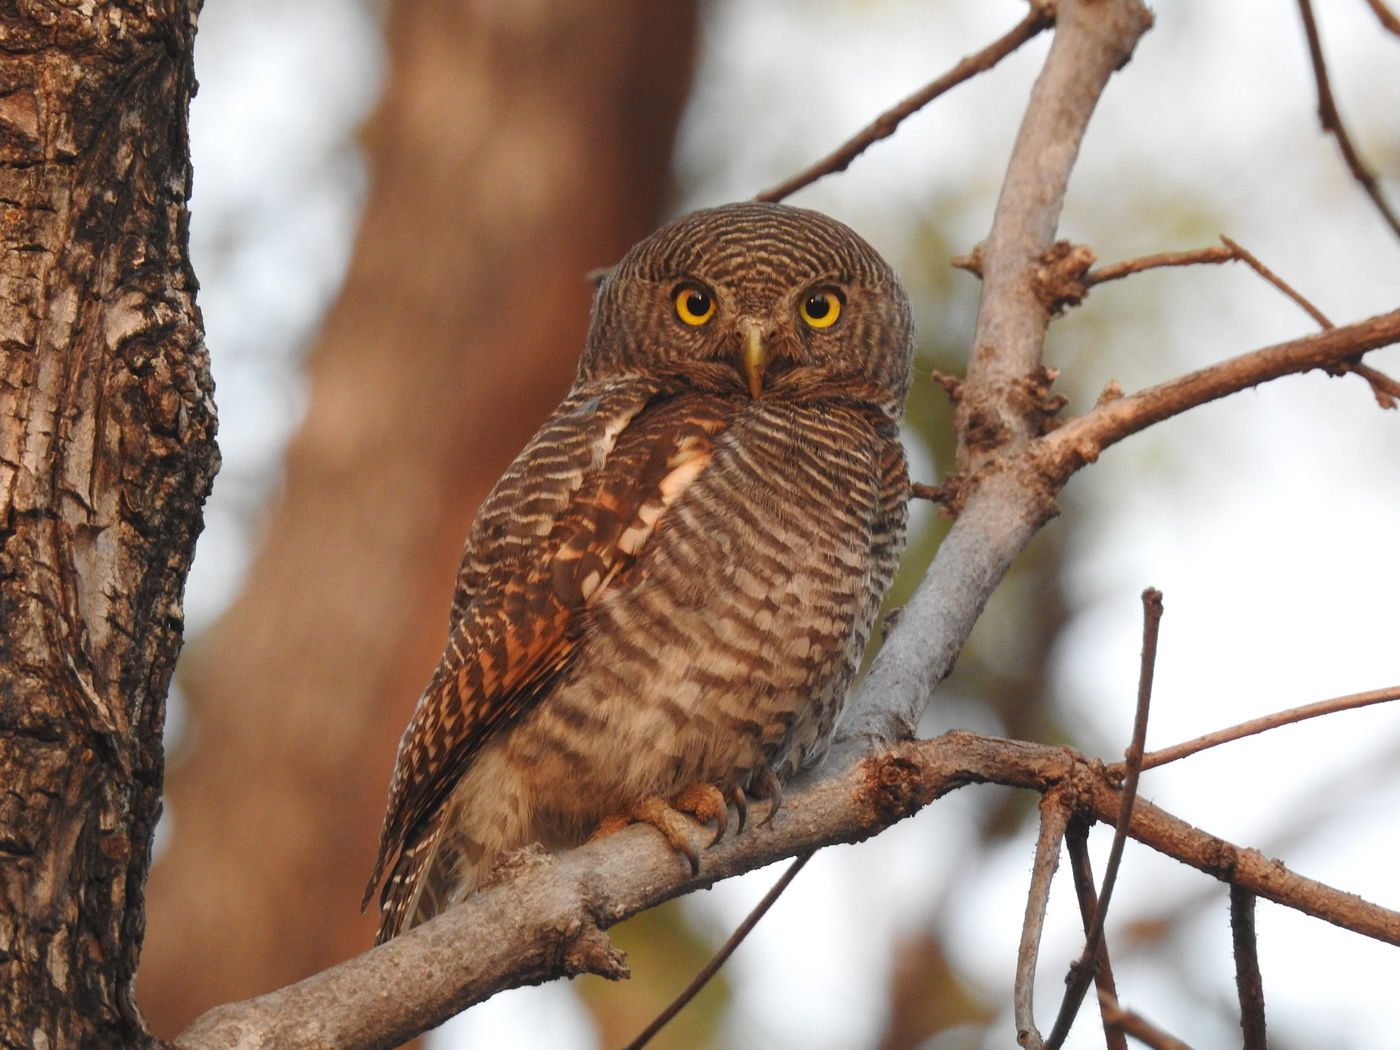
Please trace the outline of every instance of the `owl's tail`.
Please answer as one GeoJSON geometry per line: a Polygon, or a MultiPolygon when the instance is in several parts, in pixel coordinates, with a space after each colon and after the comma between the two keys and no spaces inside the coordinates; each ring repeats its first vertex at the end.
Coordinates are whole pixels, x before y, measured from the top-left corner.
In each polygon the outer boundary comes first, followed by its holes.
{"type": "Polygon", "coordinates": [[[445,835],[446,812],[441,808],[418,835],[405,845],[386,881],[380,903],[380,925],[375,944],[382,943],[435,916],[474,890],[489,872],[489,864],[474,863],[453,845],[451,836],[445,835]]]}

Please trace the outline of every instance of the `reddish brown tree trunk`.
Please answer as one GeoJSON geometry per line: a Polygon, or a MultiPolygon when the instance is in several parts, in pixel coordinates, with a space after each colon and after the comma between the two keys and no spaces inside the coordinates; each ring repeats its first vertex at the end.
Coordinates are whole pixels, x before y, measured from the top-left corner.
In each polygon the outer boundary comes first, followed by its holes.
{"type": "Polygon", "coordinates": [[[217,466],[211,386],[186,250],[189,167],[185,120],[193,82],[191,56],[196,2],[5,5],[0,22],[0,361],[0,857],[0,1046],[117,1047],[149,1043],[130,994],[143,932],[142,897],[161,788],[164,699],[181,638],[181,596],[205,497],[217,466]]]}
{"type": "Polygon", "coordinates": [[[215,1003],[271,989],[370,946],[374,924],[356,913],[374,852],[396,741],[445,641],[447,608],[462,539],[486,489],[567,387],[588,320],[588,270],[613,261],[659,217],[670,149],[689,79],[695,17],[694,4],[620,0],[586,6],[404,0],[388,10],[390,73],[384,99],[369,131],[373,184],[349,275],[313,354],[308,415],[288,454],[285,490],[242,595],[182,677],[193,708],[192,746],[171,771],[172,842],[151,880],[151,932],[140,997],[156,1028],[171,1031],[215,1003]]]}

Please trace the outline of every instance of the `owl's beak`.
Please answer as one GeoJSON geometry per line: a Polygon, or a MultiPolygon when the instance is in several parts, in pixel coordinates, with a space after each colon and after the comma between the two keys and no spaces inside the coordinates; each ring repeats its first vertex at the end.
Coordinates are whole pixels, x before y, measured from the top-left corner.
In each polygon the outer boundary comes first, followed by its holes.
{"type": "Polygon", "coordinates": [[[771,352],[766,340],[760,323],[750,319],[742,319],[739,323],[742,334],[741,361],[742,369],[752,396],[756,398],[760,395],[767,366],[771,357],[771,352]]]}

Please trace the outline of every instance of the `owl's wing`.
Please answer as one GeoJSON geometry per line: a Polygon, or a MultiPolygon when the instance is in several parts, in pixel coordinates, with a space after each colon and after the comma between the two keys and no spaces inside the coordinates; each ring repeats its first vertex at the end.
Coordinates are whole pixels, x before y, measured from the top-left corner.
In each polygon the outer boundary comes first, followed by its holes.
{"type": "Polygon", "coordinates": [[[670,396],[660,381],[633,378],[580,385],[566,400],[506,472],[480,510],[464,556],[448,648],[402,737],[377,862],[363,901],[367,904],[388,863],[418,834],[418,825],[437,810],[483,743],[502,726],[524,713],[548,690],[568,663],[586,629],[588,608],[635,560],[667,508],[710,461],[714,436],[727,425],[732,409],[724,399],[691,395],[670,396]]]}

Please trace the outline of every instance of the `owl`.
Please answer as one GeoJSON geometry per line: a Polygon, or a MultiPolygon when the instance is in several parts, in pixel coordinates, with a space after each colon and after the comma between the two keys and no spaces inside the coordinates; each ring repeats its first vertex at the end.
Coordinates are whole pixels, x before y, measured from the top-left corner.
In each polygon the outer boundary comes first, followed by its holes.
{"type": "Polygon", "coordinates": [[[708,821],[723,835],[733,806],[741,828],[748,798],[768,799],[771,818],[786,777],[823,756],[904,542],[908,481],[898,429],[910,377],[913,326],[905,294],[888,264],[850,228],[815,211],[745,202],[684,215],[637,244],[599,281],[587,340],[572,389],[486,497],[468,537],[451,608],[447,648],[401,740],[367,904],[382,879],[380,941],[393,937],[474,891],[504,854],[531,842],[562,850],[631,820],[653,824],[695,865],[692,837],[708,821]]]}

